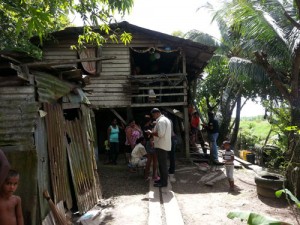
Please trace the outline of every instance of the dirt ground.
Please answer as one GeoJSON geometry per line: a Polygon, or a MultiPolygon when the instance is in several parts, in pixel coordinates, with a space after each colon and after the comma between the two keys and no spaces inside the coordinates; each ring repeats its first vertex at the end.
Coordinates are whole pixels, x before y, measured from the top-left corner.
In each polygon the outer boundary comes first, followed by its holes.
{"type": "MultiPolygon", "coordinates": [[[[213,186],[206,186],[200,179],[209,172],[200,171],[195,165],[183,159],[177,158],[176,175],[177,182],[172,183],[172,190],[176,197],[183,220],[185,225],[204,224],[208,225],[225,224],[247,224],[238,220],[231,220],[227,218],[227,214],[231,211],[249,211],[254,212],[287,222],[295,225],[300,223],[298,223],[294,212],[299,213],[299,210],[289,206],[285,199],[274,199],[261,197],[257,195],[254,180],[255,173],[251,170],[243,168],[234,170],[235,183],[238,187],[235,192],[228,192],[229,188],[226,179],[219,181],[213,186]]],[[[149,182],[144,181],[142,173],[129,173],[122,157],[118,160],[118,165],[104,165],[101,160],[99,164],[99,172],[101,184],[103,192],[103,199],[100,204],[102,221],[100,224],[106,224],[117,225],[121,224],[136,225],[144,225],[148,224],[149,206],[149,182]]]]}

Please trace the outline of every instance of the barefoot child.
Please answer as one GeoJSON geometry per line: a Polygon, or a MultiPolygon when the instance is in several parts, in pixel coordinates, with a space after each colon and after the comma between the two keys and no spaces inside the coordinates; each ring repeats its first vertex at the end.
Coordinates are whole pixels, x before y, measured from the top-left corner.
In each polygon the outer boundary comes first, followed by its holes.
{"type": "Polygon", "coordinates": [[[16,190],[18,186],[19,180],[19,173],[14,170],[9,170],[9,172],[4,182],[0,188],[0,224],[7,225],[24,225],[24,224],[21,205],[21,199],[19,196],[13,195],[16,190]]]}
{"type": "Polygon", "coordinates": [[[230,190],[233,191],[234,189],[234,180],[233,176],[234,164],[234,153],[231,149],[230,142],[228,141],[224,141],[223,144],[223,146],[225,150],[223,154],[223,159],[225,164],[226,174],[230,186],[230,190]]]}

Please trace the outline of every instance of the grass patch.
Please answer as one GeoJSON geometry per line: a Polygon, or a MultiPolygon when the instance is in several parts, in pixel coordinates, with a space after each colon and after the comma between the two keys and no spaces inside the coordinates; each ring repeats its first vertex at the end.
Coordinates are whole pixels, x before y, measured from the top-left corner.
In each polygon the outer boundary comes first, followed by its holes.
{"type": "Polygon", "coordinates": [[[267,136],[270,130],[271,126],[268,121],[262,120],[256,120],[252,121],[246,120],[241,120],[240,125],[240,132],[245,133],[249,133],[256,136],[260,139],[265,139],[267,136]]]}

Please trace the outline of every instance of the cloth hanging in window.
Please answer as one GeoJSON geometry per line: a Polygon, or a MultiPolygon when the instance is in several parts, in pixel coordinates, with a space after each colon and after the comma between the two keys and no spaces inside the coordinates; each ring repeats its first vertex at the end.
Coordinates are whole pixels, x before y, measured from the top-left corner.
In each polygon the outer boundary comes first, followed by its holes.
{"type": "MultiPolygon", "coordinates": [[[[88,48],[80,50],[79,55],[80,59],[92,58],[96,58],[96,52],[95,48],[88,48]]],[[[89,73],[89,74],[96,75],[96,61],[92,61],[94,62],[81,62],[82,65],[85,71],[89,73]]]]}

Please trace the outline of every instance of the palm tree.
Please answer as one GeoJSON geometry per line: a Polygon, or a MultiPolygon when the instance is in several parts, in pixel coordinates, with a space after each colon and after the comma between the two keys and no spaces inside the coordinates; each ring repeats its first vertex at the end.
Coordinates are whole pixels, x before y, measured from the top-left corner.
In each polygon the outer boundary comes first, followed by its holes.
{"type": "MultiPolygon", "coordinates": [[[[267,0],[263,1],[257,0],[232,0],[234,1],[224,3],[221,9],[216,12],[215,19],[225,19],[228,24],[235,29],[239,29],[242,38],[244,42],[244,49],[254,52],[246,59],[232,58],[230,61],[230,70],[236,72],[242,72],[250,76],[256,76],[256,78],[267,77],[276,88],[281,97],[287,101],[290,105],[290,114],[291,118],[290,125],[300,129],[300,81],[299,77],[300,67],[300,24],[298,20],[300,7],[300,1],[296,1],[286,0],[282,1],[276,0],[267,0]]],[[[291,130],[289,138],[289,143],[286,155],[288,162],[286,173],[289,188],[299,197],[300,195],[300,181],[300,172],[298,169],[300,161],[299,133],[291,130]]]]}
{"type": "Polygon", "coordinates": [[[217,41],[207,34],[194,30],[188,32],[185,37],[194,41],[209,45],[217,46],[216,54],[210,61],[206,68],[206,72],[209,75],[202,82],[198,84],[197,95],[198,102],[200,102],[202,98],[206,98],[206,106],[203,108],[210,108],[210,105],[217,103],[217,107],[219,112],[220,129],[219,144],[230,137],[231,142],[235,144],[238,135],[240,116],[240,112],[243,105],[241,102],[242,96],[246,99],[255,98],[255,93],[258,91],[253,91],[257,85],[252,85],[253,81],[242,74],[236,76],[229,72],[228,63],[235,56],[243,57],[250,53],[243,50],[243,43],[241,39],[241,35],[237,29],[232,29],[232,27],[228,27],[224,20],[220,19],[218,22],[221,33],[221,40],[217,41]],[[230,135],[230,125],[233,111],[236,106],[236,112],[233,132],[230,135]]]}

